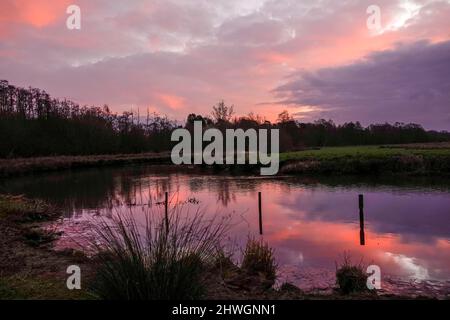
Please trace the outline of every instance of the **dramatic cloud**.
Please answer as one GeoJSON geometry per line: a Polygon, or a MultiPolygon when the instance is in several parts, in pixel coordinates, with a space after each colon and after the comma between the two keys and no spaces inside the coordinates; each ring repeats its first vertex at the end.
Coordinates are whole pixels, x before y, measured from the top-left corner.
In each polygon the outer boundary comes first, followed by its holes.
{"type": "Polygon", "coordinates": [[[316,107],[321,110],[319,114],[324,117],[344,121],[350,119],[372,122],[399,121],[421,123],[430,128],[450,129],[450,42],[431,44],[424,42],[420,42],[410,45],[399,45],[396,49],[374,53],[369,56],[364,60],[346,66],[322,69],[312,72],[301,72],[285,85],[278,87],[275,91],[279,96],[284,98],[282,103],[316,107]]]}
{"type": "MultiPolygon", "coordinates": [[[[336,105],[330,100],[312,100],[320,89],[309,83],[311,91],[300,97],[297,88],[288,85],[300,82],[291,75],[318,80],[322,74],[334,73],[366,56],[379,65],[383,62],[372,53],[389,50],[401,53],[400,42],[407,46],[420,40],[429,41],[411,48],[425,47],[424,51],[416,51],[431,63],[438,50],[425,50],[435,44],[450,40],[450,0],[378,0],[382,15],[382,29],[375,34],[366,28],[367,7],[374,2],[370,0],[319,1],[275,0],[194,0],[128,0],[78,0],[82,17],[81,30],[68,30],[65,25],[67,6],[73,2],[65,0],[1,0],[0,5],[0,77],[20,86],[32,86],[45,89],[54,96],[69,98],[84,104],[109,104],[114,111],[146,109],[163,113],[182,121],[189,112],[209,113],[212,105],[222,98],[235,105],[240,115],[253,111],[274,120],[283,108],[309,119],[315,119],[335,109],[341,112],[329,115],[340,121],[382,119],[375,114],[371,103],[343,112],[345,91],[341,93],[336,105]],[[273,102],[278,94],[287,104],[273,102]]],[[[433,99],[442,101],[433,93],[421,91],[410,109],[400,108],[385,120],[415,121],[440,128],[448,115],[442,107],[428,106],[426,115],[419,106],[427,94],[433,99]],[[440,118],[442,122],[434,122],[433,118],[440,118]]],[[[415,87],[427,80],[405,78],[415,87]]],[[[383,86],[384,79],[380,75],[378,85],[383,86]]],[[[358,77],[363,71],[354,72],[358,77]]],[[[398,98],[406,96],[404,91],[398,98]]]]}

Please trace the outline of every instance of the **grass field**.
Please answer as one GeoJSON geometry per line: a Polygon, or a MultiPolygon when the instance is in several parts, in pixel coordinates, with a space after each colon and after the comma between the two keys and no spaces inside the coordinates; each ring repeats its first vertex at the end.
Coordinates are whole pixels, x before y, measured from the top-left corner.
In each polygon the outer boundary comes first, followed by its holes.
{"type": "Polygon", "coordinates": [[[281,169],[280,171],[285,174],[315,173],[332,174],[379,174],[402,173],[421,175],[428,174],[450,176],[450,144],[418,144],[414,145],[374,146],[327,147],[315,150],[309,150],[284,153],[280,154],[281,169]]]}
{"type": "Polygon", "coordinates": [[[450,157],[450,145],[446,148],[440,147],[433,148],[429,147],[427,148],[421,147],[413,148],[412,146],[404,145],[399,146],[359,146],[337,147],[327,147],[316,150],[309,150],[294,152],[289,152],[280,154],[280,161],[293,160],[326,160],[328,159],[352,157],[357,158],[379,158],[397,156],[405,156],[410,155],[427,157],[428,156],[437,156],[450,157]]]}

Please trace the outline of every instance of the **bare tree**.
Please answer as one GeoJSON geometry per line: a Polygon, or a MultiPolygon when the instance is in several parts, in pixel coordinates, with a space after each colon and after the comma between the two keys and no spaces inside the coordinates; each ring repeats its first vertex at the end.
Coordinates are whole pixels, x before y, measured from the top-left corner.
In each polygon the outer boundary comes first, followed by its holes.
{"type": "Polygon", "coordinates": [[[287,110],[283,110],[278,116],[277,122],[280,123],[285,123],[293,120],[293,118],[289,113],[287,110]]]}
{"type": "Polygon", "coordinates": [[[213,107],[212,116],[216,123],[223,122],[229,122],[231,119],[234,113],[234,105],[228,106],[225,104],[224,100],[222,100],[214,106],[213,107]]]}

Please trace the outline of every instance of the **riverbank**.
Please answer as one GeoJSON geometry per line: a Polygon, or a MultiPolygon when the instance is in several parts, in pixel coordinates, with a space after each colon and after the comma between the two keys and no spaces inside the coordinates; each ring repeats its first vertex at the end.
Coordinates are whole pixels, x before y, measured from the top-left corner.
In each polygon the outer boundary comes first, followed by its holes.
{"type": "MultiPolygon", "coordinates": [[[[59,218],[58,210],[39,200],[32,200],[19,196],[12,196],[0,195],[0,231],[3,236],[0,242],[0,299],[91,299],[95,298],[91,290],[91,285],[94,281],[97,268],[95,259],[87,257],[79,251],[71,249],[55,251],[52,242],[61,235],[49,228],[47,223],[59,218]],[[67,267],[74,264],[80,266],[82,273],[82,290],[68,290],[66,286],[66,280],[68,276],[66,272],[67,267]]],[[[268,277],[260,273],[249,272],[249,268],[241,266],[230,260],[225,259],[218,265],[206,270],[204,278],[205,293],[202,299],[344,299],[395,299],[432,298],[424,296],[400,296],[388,294],[378,295],[372,292],[365,292],[350,294],[342,294],[339,290],[331,288],[329,291],[313,293],[304,291],[288,283],[283,284],[278,288],[273,287],[274,283],[273,279],[268,282],[268,277]]]]}
{"type": "Polygon", "coordinates": [[[280,155],[280,174],[313,174],[336,175],[399,175],[397,174],[421,176],[422,175],[429,175],[450,176],[450,143],[443,143],[441,144],[423,144],[380,146],[331,147],[314,150],[310,150],[284,153],[280,155]]]}
{"type": "MultiPolygon", "coordinates": [[[[381,174],[390,175],[429,175],[450,176],[450,143],[431,143],[425,144],[374,146],[327,147],[317,149],[283,153],[280,154],[280,167],[279,174],[306,175],[310,174],[333,175],[377,175],[381,174]]],[[[83,168],[111,166],[120,166],[136,164],[163,164],[179,168],[180,166],[173,165],[170,158],[170,152],[162,153],[123,154],[113,155],[71,156],[38,157],[34,158],[0,159],[0,177],[5,177],[25,174],[83,168]]],[[[259,172],[259,167],[255,165],[218,165],[210,166],[200,165],[198,169],[212,170],[218,172],[224,172],[255,173],[259,172]]],[[[182,166],[186,170],[195,166],[182,166]]]]}
{"type": "Polygon", "coordinates": [[[58,218],[59,214],[56,209],[39,200],[32,200],[19,196],[0,195],[0,244],[0,299],[89,299],[90,296],[86,289],[69,291],[66,286],[66,270],[69,265],[76,264],[82,266],[88,278],[92,268],[82,255],[78,255],[72,250],[57,252],[53,251],[52,243],[60,234],[42,228],[43,224],[58,218]]]}
{"type": "Polygon", "coordinates": [[[141,163],[158,164],[170,164],[170,153],[165,152],[163,153],[151,153],[129,154],[103,155],[75,156],[58,156],[48,157],[24,158],[0,159],[0,177],[4,177],[32,173],[55,171],[59,170],[83,168],[107,166],[135,164],[141,163]]]}

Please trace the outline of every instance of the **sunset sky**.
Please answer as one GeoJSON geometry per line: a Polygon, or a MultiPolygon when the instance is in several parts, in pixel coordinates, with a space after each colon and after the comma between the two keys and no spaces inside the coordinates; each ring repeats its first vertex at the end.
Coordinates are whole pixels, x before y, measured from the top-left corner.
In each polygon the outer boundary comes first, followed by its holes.
{"type": "Polygon", "coordinates": [[[342,0],[303,1],[298,0],[35,0],[0,0],[0,79],[6,79],[13,85],[42,88],[55,97],[66,97],[82,104],[108,105],[116,112],[133,109],[156,111],[181,121],[190,113],[209,114],[212,105],[221,99],[234,106],[238,116],[253,112],[272,120],[285,108],[299,121],[312,121],[319,118],[332,119],[336,122],[361,121],[363,125],[376,122],[395,121],[420,123],[427,129],[450,129],[450,1],[446,0],[342,0]],[[81,9],[81,30],[69,30],[66,26],[66,7],[76,3],[81,9]],[[377,5],[381,10],[381,29],[369,30],[365,22],[370,15],[365,12],[369,5],[377,5]]]}

